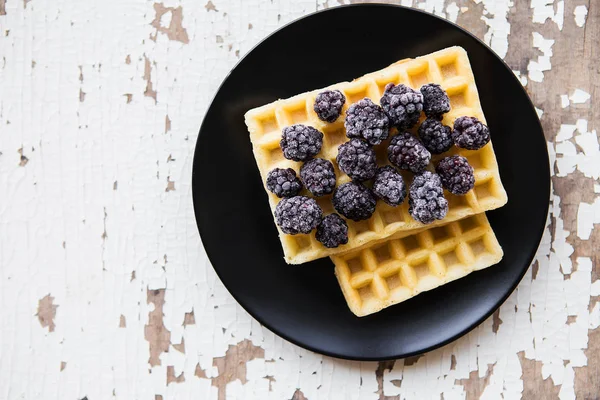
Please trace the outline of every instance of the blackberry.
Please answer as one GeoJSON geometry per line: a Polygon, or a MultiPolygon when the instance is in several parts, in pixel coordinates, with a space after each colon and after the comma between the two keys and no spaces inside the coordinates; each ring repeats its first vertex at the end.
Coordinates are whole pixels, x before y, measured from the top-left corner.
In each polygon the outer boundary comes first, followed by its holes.
{"type": "Polygon", "coordinates": [[[441,220],[446,216],[448,209],[448,203],[444,196],[442,184],[439,175],[426,171],[415,176],[409,190],[409,212],[414,219],[424,224],[428,224],[436,220],[441,220]]]}
{"type": "Polygon", "coordinates": [[[323,134],[313,127],[299,124],[294,125],[283,128],[282,134],[282,138],[280,142],[280,146],[283,152],[285,158],[295,161],[305,161],[313,157],[319,153],[321,149],[323,141],[323,134]]]}
{"type": "Polygon", "coordinates": [[[433,154],[440,154],[449,150],[453,144],[451,128],[443,124],[436,119],[428,118],[420,126],[418,130],[419,136],[425,148],[433,154]]]}
{"type": "Polygon", "coordinates": [[[275,168],[268,173],[266,181],[267,189],[279,197],[289,197],[297,195],[302,188],[302,184],[296,175],[296,172],[290,168],[283,169],[279,168],[275,168]]]}
{"type": "Polygon", "coordinates": [[[381,106],[390,119],[391,124],[395,126],[400,130],[408,129],[414,126],[419,120],[420,114],[423,109],[423,97],[421,93],[410,88],[402,84],[396,86],[392,82],[386,85],[384,93],[380,101],[381,106]]]}
{"type": "Polygon", "coordinates": [[[344,95],[338,90],[327,90],[318,94],[313,108],[319,119],[326,122],[333,123],[340,116],[342,108],[346,100],[344,95]]]}
{"type": "Polygon", "coordinates": [[[387,149],[389,161],[398,168],[405,170],[409,170],[415,173],[418,173],[424,170],[430,162],[431,156],[430,152],[426,149],[420,141],[409,133],[407,132],[403,132],[393,137],[387,149]]]}
{"type": "Polygon", "coordinates": [[[338,147],[338,153],[336,160],[340,169],[353,179],[359,181],[364,181],[372,178],[375,174],[377,168],[375,151],[366,143],[359,139],[351,139],[351,140],[343,144],[338,147]]]}
{"type": "Polygon", "coordinates": [[[455,195],[463,195],[465,194],[474,187],[474,171],[465,157],[454,155],[454,156],[446,157],[441,160],[436,167],[436,171],[440,177],[443,187],[455,195]]]}
{"type": "Polygon", "coordinates": [[[490,133],[487,126],[474,117],[463,116],[455,120],[452,136],[454,142],[458,147],[471,150],[475,150],[479,149],[485,145],[490,141],[490,133]]]}
{"type": "Polygon", "coordinates": [[[369,98],[365,98],[353,104],[348,109],[346,113],[345,124],[346,133],[349,138],[361,138],[365,140],[371,145],[375,145],[379,144],[388,137],[389,131],[389,119],[381,107],[374,104],[369,98]]]}
{"type": "Polygon", "coordinates": [[[389,205],[396,206],[402,203],[406,196],[406,186],[402,177],[392,166],[387,165],[378,169],[375,177],[372,190],[375,195],[389,205]]]}
{"type": "Polygon", "coordinates": [[[284,233],[293,235],[300,233],[306,234],[315,229],[322,217],[322,211],[314,199],[303,196],[294,196],[294,197],[282,199],[277,205],[275,211],[275,217],[277,224],[284,233]]]}
{"type": "Polygon", "coordinates": [[[431,83],[432,84],[427,84],[421,87],[420,91],[423,96],[423,111],[428,118],[442,119],[442,114],[449,112],[451,110],[449,97],[440,85],[431,83]]]}
{"type": "Polygon", "coordinates": [[[319,158],[315,158],[304,163],[300,170],[300,176],[302,181],[308,190],[315,196],[322,196],[330,193],[334,190],[336,182],[336,178],[333,164],[328,160],[319,158]]]}
{"type": "Polygon", "coordinates": [[[375,210],[376,203],[376,199],[370,189],[359,183],[353,182],[348,182],[339,186],[334,192],[332,202],[335,209],[341,214],[347,218],[357,221],[364,220],[370,218],[375,210]]]}
{"type": "Polygon", "coordinates": [[[342,244],[346,244],[348,241],[348,226],[344,219],[337,214],[333,213],[323,218],[319,225],[317,226],[316,239],[328,248],[335,248],[342,244]]]}

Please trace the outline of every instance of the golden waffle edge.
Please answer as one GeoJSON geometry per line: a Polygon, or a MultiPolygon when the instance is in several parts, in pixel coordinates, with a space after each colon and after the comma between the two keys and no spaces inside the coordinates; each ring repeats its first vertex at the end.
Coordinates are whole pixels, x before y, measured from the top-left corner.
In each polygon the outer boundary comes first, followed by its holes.
{"type": "MultiPolygon", "coordinates": [[[[338,146],[347,140],[343,124],[346,110],[350,104],[368,96],[377,104],[387,83],[405,84],[416,89],[427,83],[438,83],[447,91],[452,109],[443,119],[443,124],[452,125],[455,119],[461,116],[473,116],[486,123],[467,53],[460,47],[450,47],[431,54],[412,59],[402,60],[379,71],[368,74],[351,82],[342,82],[327,88],[342,90],[347,100],[341,115],[334,123],[326,123],[318,119],[313,110],[314,100],[320,89],[268,104],[248,111],[245,115],[255,158],[264,184],[268,172],[275,167],[292,168],[298,172],[302,163],[285,159],[279,146],[282,127],[299,123],[312,126],[324,133],[323,148],[317,156],[328,159],[334,163],[339,184],[349,181],[349,177],[338,170],[335,161],[338,146]]],[[[294,265],[324,257],[347,252],[363,247],[374,241],[379,241],[400,232],[436,226],[500,207],[506,203],[507,197],[501,182],[495,155],[491,142],[481,149],[475,151],[453,148],[441,157],[456,154],[465,156],[474,169],[476,187],[464,196],[457,196],[444,192],[450,207],[446,218],[426,226],[412,219],[408,212],[408,200],[396,208],[379,201],[372,217],[365,221],[348,221],[349,233],[349,243],[334,249],[327,249],[315,239],[315,233],[294,235],[285,234],[278,228],[286,262],[294,265]]],[[[335,211],[331,204],[331,195],[315,199],[323,209],[325,215],[335,211]]],[[[376,147],[379,164],[387,163],[386,142],[376,147]]],[[[280,199],[267,191],[272,213],[280,199]]],[[[441,156],[434,156],[432,161],[436,162],[441,156]]],[[[309,195],[305,189],[301,194],[309,195]]],[[[406,179],[411,176],[403,173],[406,179]]]]}
{"type": "Polygon", "coordinates": [[[441,226],[419,230],[415,233],[399,233],[392,238],[378,242],[368,248],[330,257],[335,265],[335,273],[350,310],[359,317],[378,312],[382,309],[409,299],[419,294],[465,276],[474,271],[489,267],[502,260],[503,252],[484,212],[441,226]]]}

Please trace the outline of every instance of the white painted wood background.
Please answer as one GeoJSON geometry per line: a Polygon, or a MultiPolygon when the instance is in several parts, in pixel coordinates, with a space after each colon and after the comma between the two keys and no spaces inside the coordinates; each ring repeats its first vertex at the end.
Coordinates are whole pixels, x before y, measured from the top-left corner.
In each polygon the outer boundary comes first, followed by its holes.
{"type": "Polygon", "coordinates": [[[553,166],[561,186],[576,182],[570,190],[584,194],[562,207],[560,193],[552,192],[550,220],[534,266],[499,312],[467,336],[425,356],[392,363],[347,362],[317,355],[284,341],[259,325],[234,301],[215,274],[205,254],[195,225],[191,197],[191,168],[197,132],[210,100],[229,69],[261,39],[287,22],[318,9],[337,6],[339,2],[279,0],[0,0],[0,399],[363,399],[484,399],[543,398],[573,399],[577,393],[599,393],[598,367],[586,374],[600,347],[598,336],[593,355],[588,339],[600,324],[600,282],[595,267],[598,245],[595,224],[600,223],[598,119],[592,119],[596,79],[565,75],[561,94],[545,95],[557,40],[566,34],[585,38],[589,16],[599,4],[565,0],[456,0],[401,1],[466,25],[482,37],[504,58],[514,40],[534,56],[528,61],[510,64],[534,97],[546,131],[553,166]],[[522,6],[531,14],[527,31],[508,22],[517,17],[522,6]]]}

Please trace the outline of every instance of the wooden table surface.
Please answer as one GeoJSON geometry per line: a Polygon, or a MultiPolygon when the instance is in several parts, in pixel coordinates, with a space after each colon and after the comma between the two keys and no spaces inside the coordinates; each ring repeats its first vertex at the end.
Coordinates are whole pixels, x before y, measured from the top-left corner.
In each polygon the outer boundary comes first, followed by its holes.
{"type": "Polygon", "coordinates": [[[519,76],[540,114],[554,171],[549,221],[537,258],[516,291],[494,316],[463,338],[423,356],[385,363],[347,362],[321,356],[291,345],[260,326],[231,297],[209,264],[196,229],[191,200],[191,167],[199,125],[213,95],[230,68],[260,40],[284,24],[307,13],[341,4],[337,0],[165,0],[161,2],[135,0],[0,0],[0,295],[0,399],[221,399],[310,399],[600,399],[600,270],[597,266],[600,241],[600,154],[597,131],[600,127],[600,107],[594,107],[600,93],[600,4],[594,0],[402,0],[402,4],[417,7],[459,23],[489,44],[519,76]]]}

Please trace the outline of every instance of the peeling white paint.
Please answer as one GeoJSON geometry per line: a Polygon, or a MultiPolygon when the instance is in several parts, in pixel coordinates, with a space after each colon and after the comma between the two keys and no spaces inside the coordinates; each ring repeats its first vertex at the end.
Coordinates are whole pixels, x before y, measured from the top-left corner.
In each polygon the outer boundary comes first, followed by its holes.
{"type": "MultiPolygon", "coordinates": [[[[24,398],[67,399],[158,399],[218,399],[218,389],[210,382],[222,373],[215,364],[230,348],[247,339],[264,350],[264,356],[245,362],[245,379],[231,378],[226,385],[227,399],[290,399],[298,387],[307,399],[378,399],[377,363],[344,362],[315,354],[284,341],[257,323],[236,303],[215,274],[203,250],[195,227],[190,188],[195,133],[212,96],[232,66],[258,41],[284,23],[319,8],[336,6],[338,1],[216,1],[164,0],[164,7],[181,7],[189,44],[155,34],[153,4],[130,0],[105,0],[99,8],[84,2],[54,1],[6,2],[6,15],[0,16],[0,44],[5,60],[0,66],[0,183],[5,192],[0,198],[0,278],[0,399],[15,400],[24,398]],[[160,365],[149,367],[149,344],[144,338],[144,328],[157,304],[147,301],[147,289],[165,289],[163,327],[171,333],[167,351],[159,354],[160,365]],[[40,299],[50,294],[56,307],[53,332],[35,316],[40,299]],[[149,83],[144,78],[145,58],[151,67],[148,75],[157,99],[143,95],[149,83]],[[186,379],[165,384],[170,366],[174,376],[186,379]],[[193,310],[195,323],[182,324],[193,310]],[[164,191],[168,179],[176,190],[164,191]],[[85,90],[85,101],[80,103],[79,90],[85,90]],[[79,81],[80,65],[85,78],[79,81]]],[[[600,302],[588,311],[589,295],[600,296],[600,281],[591,282],[592,258],[579,256],[573,264],[573,239],[590,240],[598,222],[598,200],[577,205],[577,232],[570,233],[563,224],[560,197],[552,195],[550,218],[536,258],[536,278],[531,269],[498,313],[502,322],[494,333],[492,318],[462,339],[424,356],[410,366],[399,360],[391,371],[383,370],[383,395],[412,400],[428,398],[464,399],[463,379],[489,377],[482,399],[521,398],[523,390],[522,369],[518,354],[542,364],[542,375],[561,385],[560,398],[574,398],[574,369],[586,364],[587,330],[600,327],[600,302]]],[[[595,123],[574,115],[571,120],[561,120],[555,143],[548,144],[551,161],[561,178],[577,170],[590,178],[599,179],[599,149],[595,123]]],[[[512,2],[503,0],[475,1],[483,4],[487,43],[502,57],[507,54],[512,2]]],[[[533,45],[543,53],[522,73],[515,71],[522,83],[541,82],[550,65],[553,41],[534,32],[533,45]]],[[[416,5],[456,22],[459,13],[474,12],[479,7],[458,7],[456,2],[401,0],[404,5],[416,5]]],[[[532,1],[538,17],[562,27],[561,2],[532,1]]],[[[577,6],[574,13],[577,25],[584,25],[588,8],[577,6]]],[[[167,29],[174,20],[172,11],[161,15],[160,27],[167,29]]],[[[585,96],[575,90],[566,104],[581,102],[585,96]]],[[[594,192],[600,195],[600,184],[594,182],[594,192]]]]}
{"type": "Polygon", "coordinates": [[[581,104],[586,102],[591,98],[590,94],[585,91],[580,89],[576,89],[570,97],[569,96],[570,100],[573,104],[581,104]]]}
{"type": "Polygon", "coordinates": [[[537,114],[539,120],[540,119],[541,119],[544,113],[544,111],[542,109],[535,107],[535,110],[537,114]]]}
{"type": "Polygon", "coordinates": [[[455,23],[456,23],[458,16],[460,10],[455,2],[452,2],[447,5],[446,9],[447,19],[455,23]]]}
{"type": "Polygon", "coordinates": [[[484,37],[485,42],[489,44],[492,49],[502,58],[506,56],[508,49],[508,37],[510,33],[510,25],[508,21],[508,13],[513,4],[512,1],[482,0],[474,0],[476,4],[483,3],[484,7],[484,14],[481,18],[488,26],[488,30],[484,37]]]}
{"type": "Polygon", "coordinates": [[[569,96],[567,95],[561,95],[561,107],[564,108],[568,107],[570,104],[569,96]]]}
{"type": "Polygon", "coordinates": [[[584,5],[579,5],[575,7],[574,12],[574,16],[575,22],[578,27],[583,27],[585,24],[588,11],[587,7],[584,5]]]}
{"type": "Polygon", "coordinates": [[[521,74],[521,72],[517,70],[513,70],[513,72],[519,80],[524,87],[526,87],[528,82],[528,80],[526,76],[521,74]]]}
{"type": "Polygon", "coordinates": [[[600,198],[597,198],[594,203],[590,204],[582,202],[579,205],[577,216],[577,234],[580,239],[585,240],[589,240],[590,236],[595,224],[600,224],[600,198]]]}
{"type": "Polygon", "coordinates": [[[533,17],[532,19],[534,23],[539,23],[544,24],[549,19],[556,23],[559,29],[562,30],[564,21],[564,1],[562,0],[557,1],[551,0],[531,0],[531,4],[530,6],[533,11],[533,17]]]}
{"type": "Polygon", "coordinates": [[[576,129],[576,125],[566,124],[561,124],[561,126],[558,133],[556,137],[556,142],[561,142],[569,139],[573,137],[573,133],[574,134],[576,129]]]}
{"type": "Polygon", "coordinates": [[[556,152],[558,156],[556,162],[558,170],[558,177],[566,176],[578,169],[586,176],[595,179],[600,179],[600,164],[598,161],[600,158],[600,148],[596,131],[595,129],[588,133],[588,121],[584,119],[578,119],[575,125],[566,124],[562,124],[556,138],[556,152]],[[575,144],[569,140],[574,137],[575,144]],[[576,147],[575,142],[581,150],[576,147]],[[574,135],[576,129],[577,135],[574,135]]]}
{"type": "Polygon", "coordinates": [[[544,72],[551,70],[551,65],[550,60],[553,54],[552,51],[552,47],[555,41],[552,39],[545,39],[542,35],[537,32],[533,32],[533,46],[541,51],[542,55],[538,56],[537,62],[531,59],[527,67],[530,80],[537,82],[542,82],[544,77],[544,72]]]}

